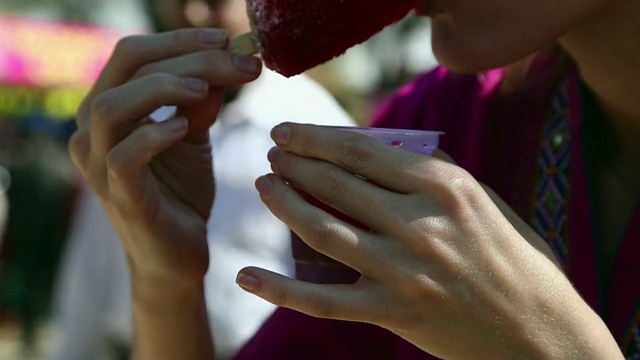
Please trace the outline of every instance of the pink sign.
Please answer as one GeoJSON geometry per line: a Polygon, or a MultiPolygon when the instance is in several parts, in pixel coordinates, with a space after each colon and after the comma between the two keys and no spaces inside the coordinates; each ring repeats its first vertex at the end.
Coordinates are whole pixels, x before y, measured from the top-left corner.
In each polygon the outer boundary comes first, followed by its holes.
{"type": "Polygon", "coordinates": [[[81,24],[4,16],[0,16],[0,76],[0,84],[41,87],[85,87],[94,82],[107,60],[114,46],[123,34],[111,29],[81,24]]]}

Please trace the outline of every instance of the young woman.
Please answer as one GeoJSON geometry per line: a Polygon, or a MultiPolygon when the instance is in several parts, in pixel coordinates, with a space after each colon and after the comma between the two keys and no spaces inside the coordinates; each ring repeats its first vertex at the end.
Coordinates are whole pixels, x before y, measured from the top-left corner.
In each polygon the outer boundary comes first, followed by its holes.
{"type": "MultiPolygon", "coordinates": [[[[640,39],[640,3],[634,0],[506,1],[420,1],[421,11],[433,18],[433,48],[443,67],[402,89],[377,120],[379,126],[426,128],[446,131],[442,152],[436,159],[414,155],[354,134],[308,125],[282,124],[271,131],[276,145],[268,154],[274,173],[257,179],[256,186],[264,203],[312,247],[358,270],[363,275],[354,285],[321,285],[298,282],[258,268],[243,269],[236,280],[244,289],[282,307],[237,358],[428,358],[427,352],[441,358],[538,358],[613,359],[637,356],[638,308],[640,277],[638,262],[640,171],[640,39]],[[343,222],[302,200],[287,184],[294,184],[373,229],[367,232],[343,222]]],[[[214,195],[206,133],[221,101],[221,87],[251,81],[260,73],[260,61],[226,53],[224,32],[211,30],[177,32],[123,40],[78,113],[79,130],[70,143],[71,153],[106,208],[128,254],[136,318],[136,355],[142,358],[211,358],[213,354],[201,281],[208,267],[205,221],[214,195]],[[178,104],[181,110],[177,118],[156,125],[140,119],[162,104],[178,104]]]]}

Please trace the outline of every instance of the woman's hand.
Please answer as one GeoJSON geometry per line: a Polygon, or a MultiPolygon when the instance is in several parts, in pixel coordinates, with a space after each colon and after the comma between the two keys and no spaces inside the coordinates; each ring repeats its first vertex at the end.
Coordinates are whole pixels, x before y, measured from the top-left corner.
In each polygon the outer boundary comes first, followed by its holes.
{"type": "Polygon", "coordinates": [[[359,321],[377,324],[394,332],[428,352],[444,358],[608,358],[620,351],[600,319],[582,300],[548,254],[541,251],[545,247],[502,202],[501,210],[478,182],[461,168],[436,158],[418,155],[390,147],[360,134],[306,125],[284,124],[275,128],[271,134],[277,145],[268,155],[274,174],[259,178],[256,185],[265,204],[311,247],[358,270],[363,275],[355,285],[319,285],[299,282],[256,268],[243,269],[237,279],[241,286],[273,303],[319,317],[359,321]],[[339,220],[324,211],[305,202],[288,184],[304,189],[316,198],[338,209],[371,229],[367,231],[339,220]]]}
{"type": "Polygon", "coordinates": [[[121,238],[131,266],[132,278],[148,284],[150,280],[179,285],[201,280],[208,267],[208,254],[206,238],[206,223],[214,197],[214,183],[208,132],[221,106],[224,86],[237,85],[253,80],[259,75],[261,67],[259,59],[235,56],[225,51],[228,41],[227,31],[214,29],[190,29],[165,33],[124,38],[118,44],[100,77],[79,109],[77,120],[78,128],[69,145],[72,158],[102,202],[121,238]],[[176,117],[160,123],[152,122],[147,116],[162,105],[178,106],[176,117]]]}
{"type": "Polygon", "coordinates": [[[197,359],[214,357],[202,282],[208,267],[206,224],[214,197],[214,181],[208,131],[221,107],[224,86],[239,85],[258,78],[262,65],[257,58],[236,56],[224,50],[228,42],[227,31],[211,29],[190,29],[158,34],[129,37],[120,41],[100,77],[80,107],[77,118],[78,127],[69,144],[71,156],[92,188],[98,195],[121,239],[127,256],[131,276],[136,325],[134,351],[136,358],[153,359],[197,359]],[[177,116],[160,123],[153,122],[147,116],[163,105],[177,106],[177,116]]]}
{"type": "MultiPolygon", "coordinates": [[[[489,197],[494,203],[513,227],[518,231],[523,238],[537,250],[544,255],[555,264],[559,269],[564,270],[546,241],[539,236],[527,223],[514,212],[494,190],[484,184],[480,183],[483,188],[489,197]]],[[[432,155],[437,158],[454,165],[456,165],[455,161],[446,153],[439,149],[435,149],[432,155]]]]}

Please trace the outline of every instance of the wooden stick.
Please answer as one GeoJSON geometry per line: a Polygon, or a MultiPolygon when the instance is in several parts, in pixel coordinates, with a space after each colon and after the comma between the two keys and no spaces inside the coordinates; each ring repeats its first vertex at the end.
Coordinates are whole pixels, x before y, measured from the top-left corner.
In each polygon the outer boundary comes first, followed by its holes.
{"type": "Polygon", "coordinates": [[[244,34],[233,37],[230,41],[228,49],[231,52],[241,55],[250,55],[257,54],[259,51],[251,32],[249,32],[244,34]]]}

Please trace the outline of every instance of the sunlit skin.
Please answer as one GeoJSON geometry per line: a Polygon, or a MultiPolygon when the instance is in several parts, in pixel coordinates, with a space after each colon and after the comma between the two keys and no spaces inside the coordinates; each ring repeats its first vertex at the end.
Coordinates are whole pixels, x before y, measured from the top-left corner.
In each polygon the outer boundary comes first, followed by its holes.
{"type": "MultiPolygon", "coordinates": [[[[275,304],[318,317],[368,322],[387,328],[425,351],[444,358],[622,359],[622,354],[604,323],[582,299],[559,268],[545,242],[496,195],[441,152],[435,157],[424,157],[388,147],[360,135],[308,125],[284,124],[271,131],[276,146],[267,156],[274,172],[256,180],[256,188],[264,204],[312,247],[358,270],[363,276],[355,285],[327,286],[304,283],[257,268],[243,269],[236,280],[241,287],[275,304]],[[372,229],[368,232],[337,219],[301,199],[288,184],[294,184],[372,229]]],[[[209,266],[205,225],[214,192],[207,131],[222,103],[222,89],[255,80],[262,68],[255,58],[240,58],[225,51],[228,33],[209,30],[185,30],[176,32],[125,39],[119,45],[106,68],[78,112],[78,129],[69,146],[72,157],[104,204],[128,254],[132,281],[136,320],[135,357],[142,359],[212,359],[213,352],[202,288],[203,275],[209,266]],[[147,123],[144,116],[160,105],[179,105],[178,117],[162,124],[147,123]]],[[[458,72],[472,72],[505,65],[558,42],[578,65],[584,79],[597,98],[627,152],[615,157],[640,190],[640,140],[640,58],[640,3],[636,0],[486,0],[435,1],[422,3],[433,20],[433,47],[440,62],[458,72]]]]}
{"type": "Polygon", "coordinates": [[[620,131],[621,141],[637,151],[637,145],[640,133],[640,103],[634,95],[640,90],[640,41],[638,35],[640,31],[640,4],[633,0],[571,0],[561,1],[545,0],[541,1],[529,0],[516,1],[496,0],[478,2],[463,0],[435,0],[423,3],[432,11],[433,45],[435,55],[442,64],[457,72],[474,72],[507,65],[540,49],[559,43],[579,65],[585,80],[596,94],[615,124],[626,131],[620,131]]]}
{"type": "Polygon", "coordinates": [[[434,52],[440,62],[456,72],[475,72],[509,64],[551,44],[581,22],[588,21],[604,7],[613,2],[612,0],[570,0],[560,1],[544,0],[540,1],[530,0],[513,1],[501,0],[493,0],[477,2],[465,0],[436,0],[428,3],[433,15],[433,36],[432,40],[434,52]]]}
{"type": "Polygon", "coordinates": [[[626,219],[635,206],[632,201],[640,192],[640,142],[640,103],[636,96],[640,91],[640,33],[640,2],[632,0],[594,0],[540,1],[524,0],[520,1],[494,0],[479,2],[460,0],[442,1],[423,1],[425,12],[429,12],[433,22],[433,35],[432,42],[435,54],[440,62],[451,69],[461,72],[474,72],[507,65],[540,49],[558,44],[572,57],[577,64],[584,80],[594,93],[616,134],[619,151],[601,175],[607,196],[598,199],[597,203],[606,208],[611,220],[604,218],[605,258],[611,258],[615,252],[615,244],[626,227],[626,219]],[[630,189],[620,192],[621,181],[611,176],[612,168],[625,177],[624,185],[630,189]]]}

